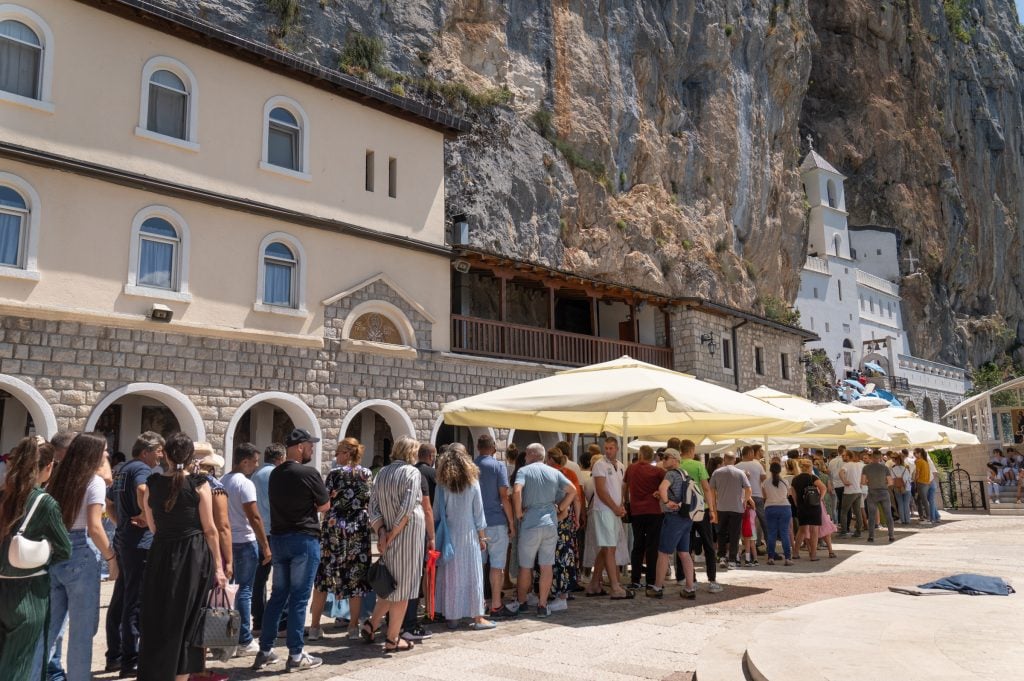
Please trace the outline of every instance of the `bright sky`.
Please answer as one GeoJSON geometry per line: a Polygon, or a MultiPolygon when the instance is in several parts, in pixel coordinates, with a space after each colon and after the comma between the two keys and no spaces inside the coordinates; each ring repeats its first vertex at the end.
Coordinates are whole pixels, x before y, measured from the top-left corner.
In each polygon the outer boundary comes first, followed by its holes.
{"type": "Polygon", "coordinates": [[[1015,0],[1017,9],[1018,19],[1020,21],[1024,21],[1024,0],[1015,0]]]}

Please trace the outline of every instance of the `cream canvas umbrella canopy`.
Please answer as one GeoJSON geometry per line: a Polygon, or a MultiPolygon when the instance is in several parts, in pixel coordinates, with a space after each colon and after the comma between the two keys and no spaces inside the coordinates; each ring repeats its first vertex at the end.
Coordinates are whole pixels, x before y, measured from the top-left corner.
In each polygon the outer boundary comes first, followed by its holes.
{"type": "Polygon", "coordinates": [[[759,400],[700,380],[694,377],[625,357],[610,362],[562,371],[548,377],[458,400],[448,404],[442,410],[445,422],[451,425],[496,427],[580,433],[612,432],[621,435],[636,433],[696,438],[740,432],[754,432],[766,436],[787,434],[801,431],[808,425],[805,419],[786,415],[784,411],[759,400]]]}
{"type": "MultiPolygon", "coordinates": [[[[745,392],[744,394],[766,402],[781,409],[786,413],[806,420],[811,425],[803,431],[797,434],[800,438],[812,435],[819,439],[828,439],[821,436],[845,436],[853,425],[852,421],[844,415],[799,396],[788,394],[763,385],[755,389],[745,392]]],[[[792,438],[786,438],[790,442],[797,442],[792,438]]]]}
{"type": "Polygon", "coordinates": [[[852,427],[857,434],[852,436],[850,440],[837,440],[836,444],[845,444],[849,446],[884,446],[907,445],[913,444],[911,428],[898,426],[893,419],[884,419],[879,416],[881,412],[864,410],[842,402],[830,402],[819,405],[850,419],[852,427]]]}
{"type": "Polygon", "coordinates": [[[905,409],[890,407],[874,413],[882,420],[902,428],[906,428],[911,437],[911,444],[924,447],[937,447],[979,444],[979,439],[973,434],[940,424],[933,423],[920,418],[913,412],[905,409]]]}

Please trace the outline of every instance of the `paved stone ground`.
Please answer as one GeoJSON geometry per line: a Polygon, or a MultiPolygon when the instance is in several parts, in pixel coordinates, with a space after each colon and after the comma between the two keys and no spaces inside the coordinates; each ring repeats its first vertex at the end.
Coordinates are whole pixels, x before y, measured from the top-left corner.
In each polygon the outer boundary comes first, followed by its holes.
{"type": "MultiPolygon", "coordinates": [[[[545,681],[577,679],[686,681],[691,678],[700,650],[727,637],[745,637],[768,614],[806,603],[840,596],[881,591],[892,585],[916,584],[946,575],[967,571],[998,575],[1024,584],[1024,542],[1020,541],[1024,518],[944,514],[945,521],[937,528],[897,528],[897,542],[869,544],[862,540],[835,544],[839,557],[812,563],[805,557],[791,568],[762,566],[720,573],[719,580],[726,588],[722,594],[712,595],[701,590],[696,602],[681,601],[673,585],[662,602],[639,597],[627,602],[580,598],[570,603],[570,609],[543,621],[525,615],[488,632],[448,631],[441,625],[432,627],[436,635],[410,652],[383,655],[380,646],[347,641],[342,630],[325,629],[327,637],[306,649],[324,658],[325,666],[300,676],[311,681],[347,680],[420,681],[431,679],[472,678],[477,681],[532,680],[543,674],[545,681]]],[[[225,671],[234,680],[267,678],[284,672],[281,664],[274,671],[254,672],[246,668],[253,658],[240,658],[226,664],[211,662],[210,669],[225,671]]],[[[104,642],[102,628],[94,647],[94,669],[102,669],[104,642]]],[[[117,675],[95,672],[94,679],[113,679],[117,675]]],[[[103,603],[109,598],[111,586],[104,584],[103,603]]],[[[703,581],[702,560],[698,561],[698,579],[703,581]]],[[[842,632],[842,622],[836,622],[835,636],[842,632]]]]}

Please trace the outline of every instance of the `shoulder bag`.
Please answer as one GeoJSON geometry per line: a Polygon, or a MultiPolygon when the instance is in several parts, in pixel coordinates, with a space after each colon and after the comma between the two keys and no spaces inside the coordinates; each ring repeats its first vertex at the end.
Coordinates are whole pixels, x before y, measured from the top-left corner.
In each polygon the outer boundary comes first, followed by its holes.
{"type": "Polygon", "coordinates": [[[378,598],[386,598],[391,595],[397,585],[396,581],[385,564],[381,556],[377,561],[371,565],[368,571],[368,582],[378,598]]]}
{"type": "Polygon", "coordinates": [[[48,563],[51,553],[51,547],[48,539],[34,540],[27,539],[23,534],[39,504],[45,493],[38,493],[25,518],[10,542],[8,553],[8,560],[12,567],[20,569],[35,569],[43,567],[48,563]]]}
{"type": "Polygon", "coordinates": [[[208,648],[230,648],[238,645],[241,620],[239,612],[231,607],[226,590],[222,588],[216,587],[211,590],[207,605],[203,610],[203,635],[202,646],[208,648]]]}

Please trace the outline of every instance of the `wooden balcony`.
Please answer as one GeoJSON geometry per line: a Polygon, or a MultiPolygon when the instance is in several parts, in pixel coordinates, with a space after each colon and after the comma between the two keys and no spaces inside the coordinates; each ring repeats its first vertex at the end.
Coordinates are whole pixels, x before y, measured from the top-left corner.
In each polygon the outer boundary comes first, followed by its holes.
{"type": "Polygon", "coordinates": [[[668,348],[546,329],[452,314],[452,327],[451,348],[455,352],[492,357],[575,366],[583,366],[612,360],[625,355],[641,361],[667,368],[672,368],[672,350],[668,348]]]}

